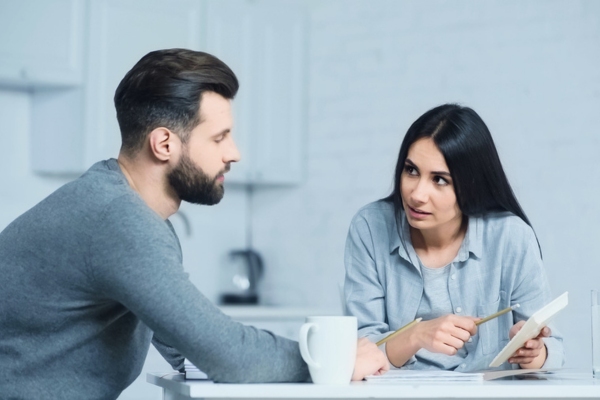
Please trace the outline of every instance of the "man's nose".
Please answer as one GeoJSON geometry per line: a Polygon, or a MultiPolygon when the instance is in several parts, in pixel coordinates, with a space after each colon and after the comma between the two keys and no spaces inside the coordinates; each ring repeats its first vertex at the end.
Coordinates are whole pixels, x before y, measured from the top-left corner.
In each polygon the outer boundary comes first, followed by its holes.
{"type": "Polygon", "coordinates": [[[227,151],[224,155],[224,162],[228,163],[232,162],[236,162],[240,161],[241,157],[241,156],[240,152],[234,140],[232,138],[231,143],[227,151]]]}

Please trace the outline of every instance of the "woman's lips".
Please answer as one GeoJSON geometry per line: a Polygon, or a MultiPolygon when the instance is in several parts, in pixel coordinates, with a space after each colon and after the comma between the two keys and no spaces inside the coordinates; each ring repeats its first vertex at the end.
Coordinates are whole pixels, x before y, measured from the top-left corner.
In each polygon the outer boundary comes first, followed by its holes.
{"type": "Polygon", "coordinates": [[[410,216],[416,219],[423,219],[430,215],[432,214],[427,212],[421,211],[419,210],[409,206],[406,207],[408,207],[410,216]]]}

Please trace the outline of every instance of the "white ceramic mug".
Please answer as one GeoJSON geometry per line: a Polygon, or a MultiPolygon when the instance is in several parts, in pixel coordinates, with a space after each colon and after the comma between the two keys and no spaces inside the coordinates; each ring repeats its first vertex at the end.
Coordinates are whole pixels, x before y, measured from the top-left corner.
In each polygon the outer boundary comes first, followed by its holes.
{"type": "Polygon", "coordinates": [[[357,342],[357,318],[350,316],[315,316],[306,318],[306,323],[301,327],[299,337],[299,346],[302,357],[308,365],[310,374],[314,384],[350,384],[356,356],[357,342]]]}

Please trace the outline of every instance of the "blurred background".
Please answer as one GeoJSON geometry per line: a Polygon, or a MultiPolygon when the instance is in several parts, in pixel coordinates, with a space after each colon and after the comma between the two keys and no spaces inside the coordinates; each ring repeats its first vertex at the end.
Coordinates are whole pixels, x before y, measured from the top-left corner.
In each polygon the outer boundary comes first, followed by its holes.
{"type": "MultiPolygon", "coordinates": [[[[208,297],[218,304],[230,278],[244,268],[244,260],[232,260],[231,251],[250,249],[262,259],[263,275],[257,283],[258,306],[273,330],[281,329],[277,322],[317,312],[341,313],[338,285],[344,280],[343,253],[349,221],[360,207],[389,194],[399,146],[409,125],[426,110],[443,103],[456,102],[474,108],[489,126],[510,181],[539,238],[554,296],[569,290],[570,304],[556,321],[565,338],[567,368],[591,368],[590,289],[600,289],[600,263],[597,248],[600,237],[600,67],[600,0],[408,1],[270,0],[0,0],[0,137],[4,150],[0,162],[0,229],[58,187],[81,174],[95,161],[117,156],[120,142],[112,100],[118,82],[140,57],[152,49],[184,47],[211,52],[230,65],[242,84],[234,105],[236,124],[234,131],[243,159],[226,178],[226,195],[219,205],[212,207],[183,205],[181,212],[171,218],[182,243],[185,267],[192,281],[208,297]]],[[[145,373],[121,395],[122,399],[160,398],[160,391],[145,382],[145,373]]],[[[144,371],[170,371],[152,348],[144,371]]],[[[234,307],[228,311],[241,320],[259,315],[234,307]]],[[[293,338],[296,328],[282,332],[293,338]]]]}

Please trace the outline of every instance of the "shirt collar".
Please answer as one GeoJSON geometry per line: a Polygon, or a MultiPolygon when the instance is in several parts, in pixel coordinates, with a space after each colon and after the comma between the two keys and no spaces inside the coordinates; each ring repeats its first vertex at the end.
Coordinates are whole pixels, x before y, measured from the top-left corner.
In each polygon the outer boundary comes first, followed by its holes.
{"type": "Polygon", "coordinates": [[[415,252],[410,239],[410,226],[408,222],[403,209],[401,209],[396,213],[395,224],[395,230],[393,240],[390,241],[391,244],[390,253],[394,252],[397,248],[400,256],[416,267],[420,271],[418,260],[418,257],[415,252]]]}
{"type": "Polygon", "coordinates": [[[483,225],[482,218],[470,216],[468,222],[468,226],[464,241],[459,251],[459,261],[466,261],[469,257],[469,253],[471,253],[477,258],[481,258],[482,254],[483,240],[483,225]]]}
{"type": "Polygon", "coordinates": [[[393,221],[388,225],[388,236],[390,239],[389,244],[390,242],[389,250],[391,255],[397,249],[401,247],[402,242],[401,241],[401,236],[403,235],[402,230],[402,224],[403,220],[402,215],[402,211],[398,212],[399,213],[394,212],[395,217],[393,221]]]}
{"type": "MultiPolygon", "coordinates": [[[[405,214],[404,210],[400,209],[396,216],[394,223],[390,224],[389,238],[391,238],[389,251],[392,253],[398,249],[398,252],[401,257],[412,263],[408,248],[412,248],[412,244],[410,241],[410,227],[405,214]]],[[[468,226],[466,234],[457,256],[457,261],[462,262],[466,261],[471,253],[477,258],[480,258],[482,253],[482,220],[478,217],[469,217],[468,222],[468,226]]]]}

